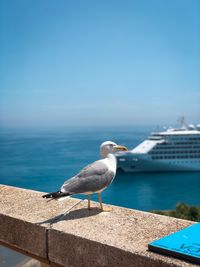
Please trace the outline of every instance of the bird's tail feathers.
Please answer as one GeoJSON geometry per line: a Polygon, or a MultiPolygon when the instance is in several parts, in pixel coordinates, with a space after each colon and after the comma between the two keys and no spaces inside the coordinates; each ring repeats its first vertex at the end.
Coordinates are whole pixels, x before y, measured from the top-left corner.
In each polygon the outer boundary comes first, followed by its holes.
{"type": "Polygon", "coordinates": [[[71,195],[67,192],[56,191],[58,192],[54,192],[46,194],[42,196],[43,198],[58,199],[62,197],[65,197],[71,195]]]}

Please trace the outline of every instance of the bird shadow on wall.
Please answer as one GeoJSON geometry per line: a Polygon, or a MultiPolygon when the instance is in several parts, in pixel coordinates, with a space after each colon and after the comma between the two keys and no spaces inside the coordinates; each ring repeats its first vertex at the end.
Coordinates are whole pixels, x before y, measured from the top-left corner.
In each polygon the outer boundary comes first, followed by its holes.
{"type": "Polygon", "coordinates": [[[61,221],[74,220],[87,217],[95,216],[102,212],[101,209],[97,208],[92,208],[89,210],[86,208],[79,208],[81,209],[72,210],[69,212],[63,213],[43,221],[36,223],[37,225],[48,224],[52,225],[56,223],[61,221]]]}

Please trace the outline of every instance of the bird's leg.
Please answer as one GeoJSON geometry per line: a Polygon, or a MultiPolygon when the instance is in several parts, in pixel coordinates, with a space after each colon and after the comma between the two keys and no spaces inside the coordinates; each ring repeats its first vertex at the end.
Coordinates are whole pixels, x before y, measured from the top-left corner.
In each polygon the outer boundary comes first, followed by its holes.
{"type": "Polygon", "coordinates": [[[90,204],[90,194],[88,194],[88,210],[90,210],[91,209],[90,204]]]}
{"type": "Polygon", "coordinates": [[[103,207],[101,195],[102,194],[98,193],[98,198],[100,205],[101,210],[107,212],[112,211],[112,209],[107,207],[105,208],[103,207]]]}
{"type": "Polygon", "coordinates": [[[102,194],[98,193],[98,198],[100,205],[101,210],[103,211],[103,207],[101,195],[102,194]]]}

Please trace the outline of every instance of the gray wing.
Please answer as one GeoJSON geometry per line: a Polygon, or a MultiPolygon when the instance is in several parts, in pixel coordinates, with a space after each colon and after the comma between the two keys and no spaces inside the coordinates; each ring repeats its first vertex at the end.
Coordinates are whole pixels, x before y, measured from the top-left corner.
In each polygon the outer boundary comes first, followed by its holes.
{"type": "Polygon", "coordinates": [[[106,164],[105,164],[101,161],[97,161],[82,169],[77,175],[70,179],[65,182],[61,188],[61,191],[69,193],[70,195],[75,194],[90,192],[95,192],[100,190],[108,186],[112,181],[114,177],[114,172],[110,171],[107,166],[106,164]]]}

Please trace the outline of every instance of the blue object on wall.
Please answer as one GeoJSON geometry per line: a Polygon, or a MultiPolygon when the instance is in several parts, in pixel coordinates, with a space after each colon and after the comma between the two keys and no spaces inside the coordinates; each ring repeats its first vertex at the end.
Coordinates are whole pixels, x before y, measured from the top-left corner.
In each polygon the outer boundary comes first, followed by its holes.
{"type": "Polygon", "coordinates": [[[149,250],[163,254],[173,256],[196,263],[200,263],[200,223],[197,223],[190,226],[179,231],[152,242],[148,244],[148,246],[149,250]]]}

